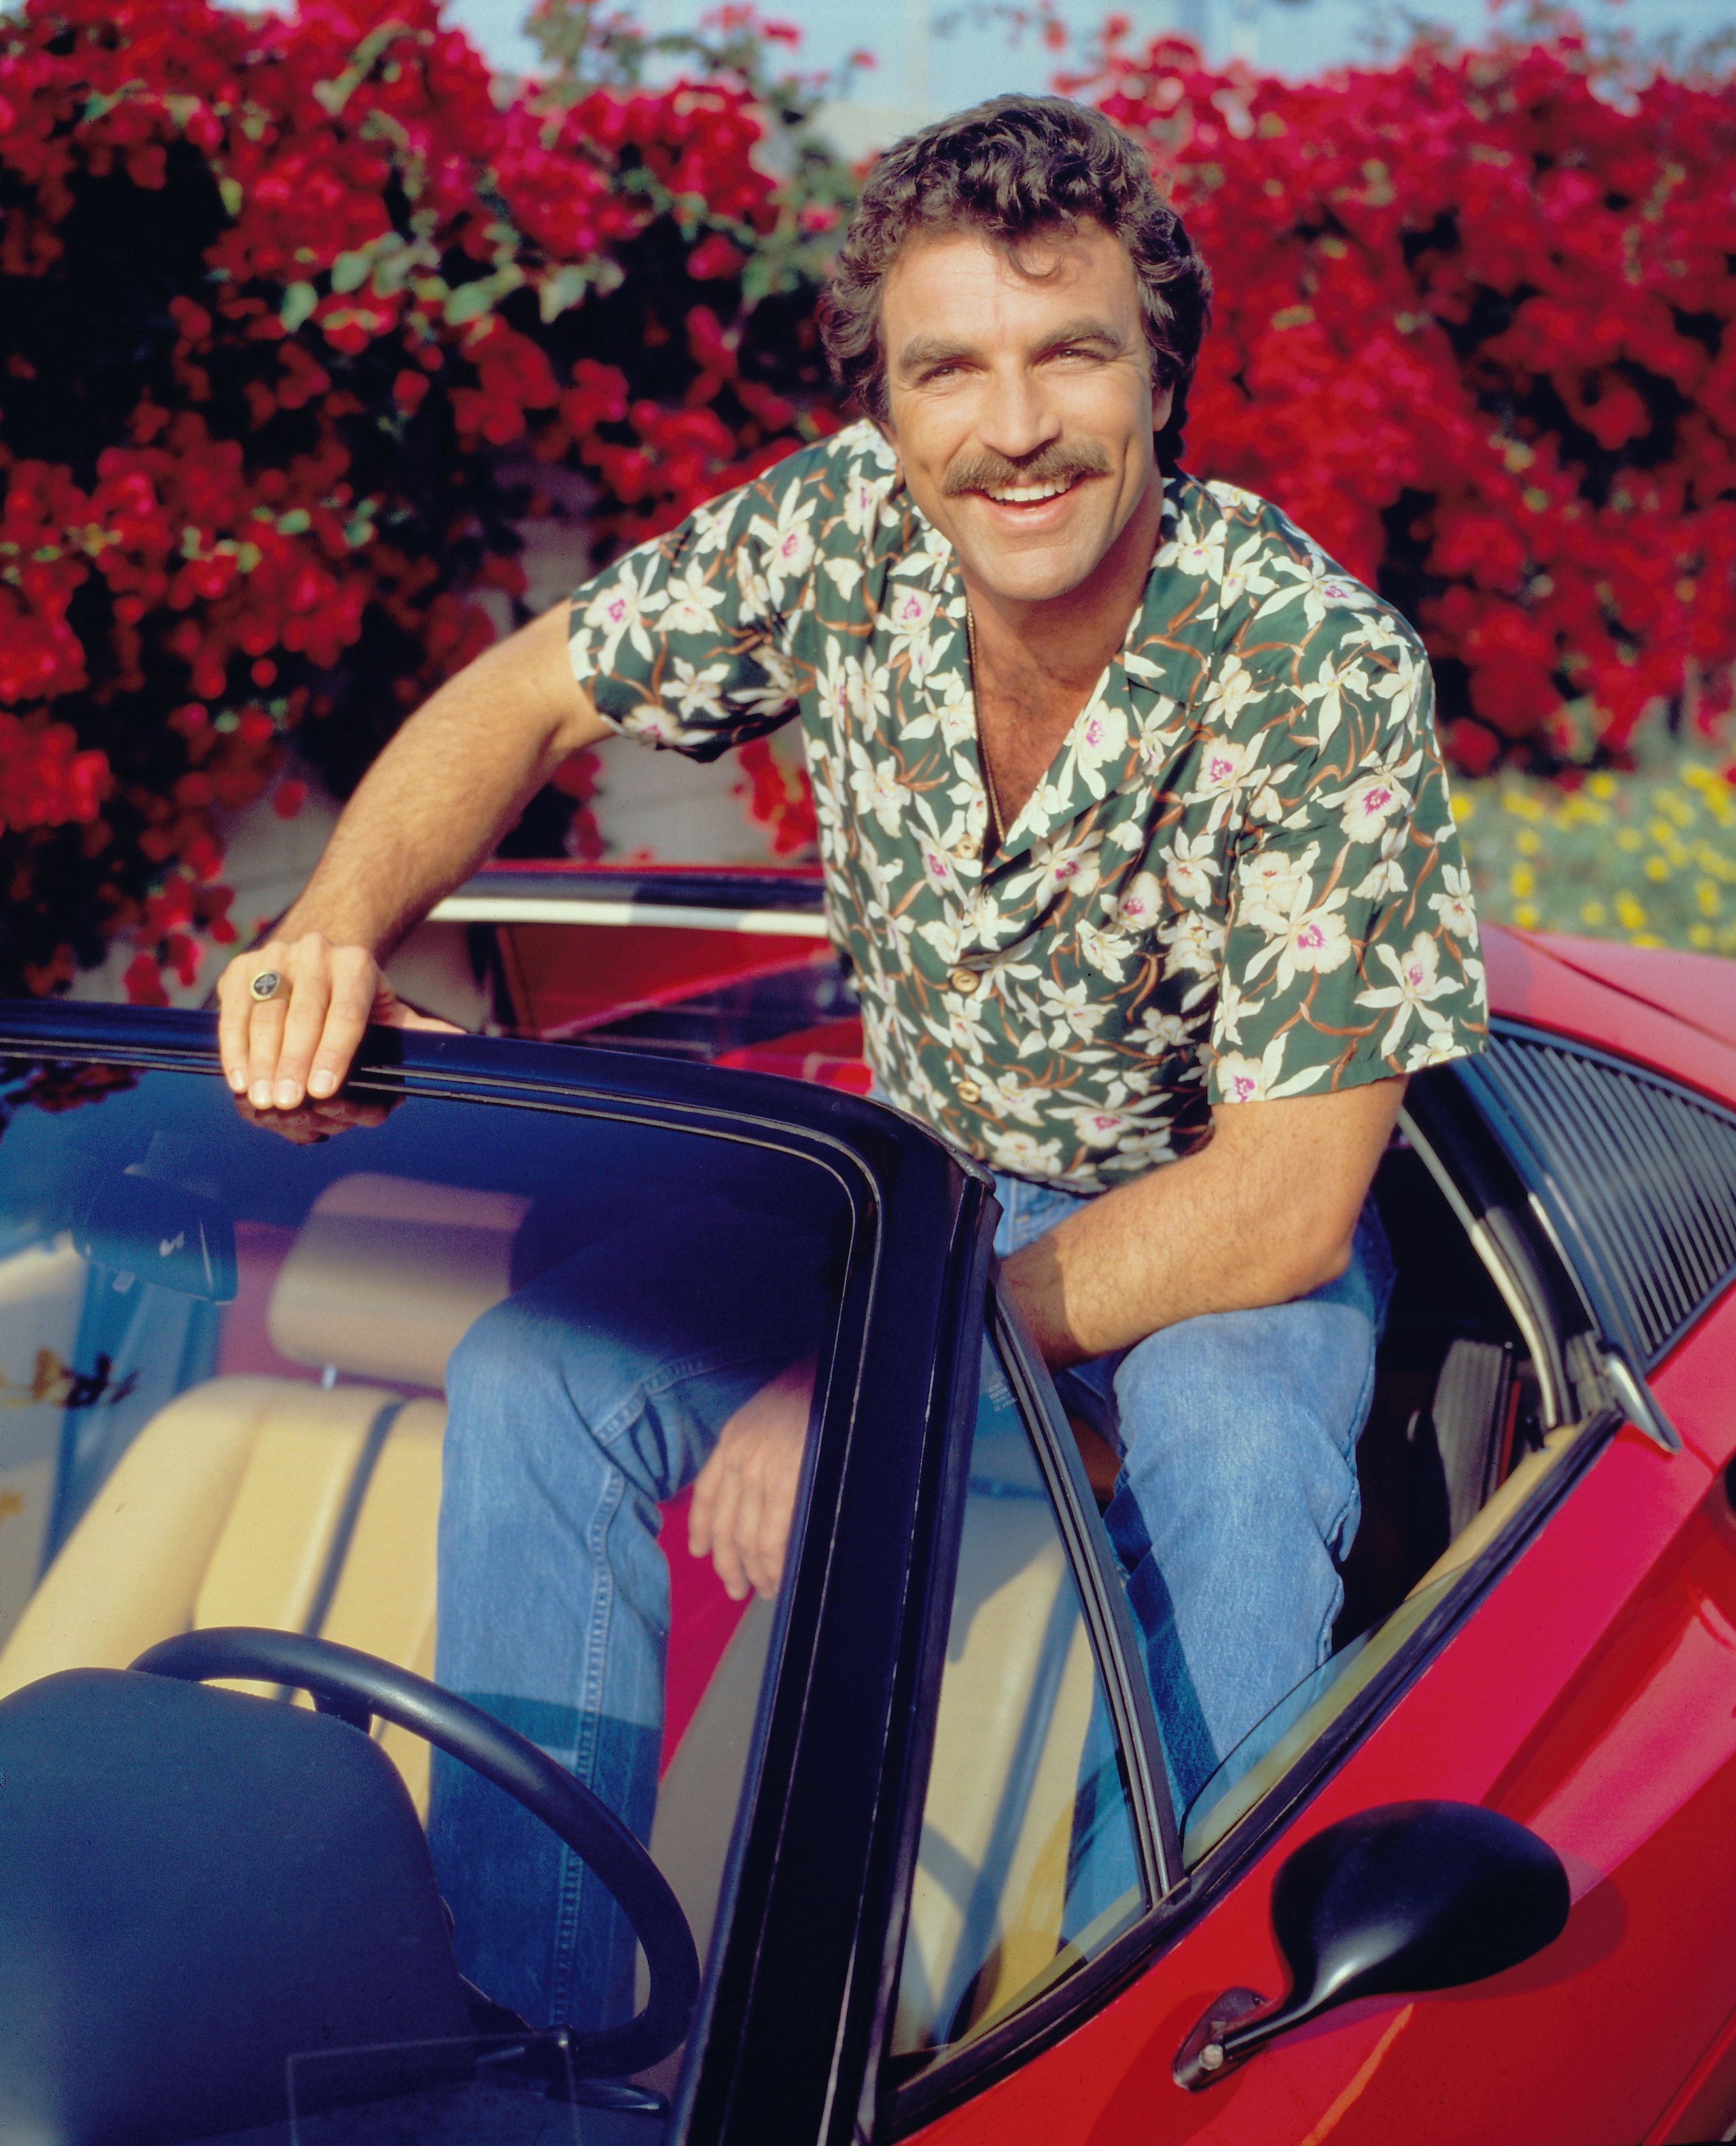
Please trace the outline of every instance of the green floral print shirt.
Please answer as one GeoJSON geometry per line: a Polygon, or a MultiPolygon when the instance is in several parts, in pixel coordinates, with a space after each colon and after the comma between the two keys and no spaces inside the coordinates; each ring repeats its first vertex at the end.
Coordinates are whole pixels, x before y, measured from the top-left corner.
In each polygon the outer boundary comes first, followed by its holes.
{"type": "Polygon", "coordinates": [[[862,422],[797,453],[620,560],[572,598],[570,656],[602,717],[625,734],[704,760],[800,717],[818,823],[831,933],[861,990],[866,1057],[890,1099],[999,1170],[1085,1192],[1103,1190],[1200,1145],[1215,1103],[1330,1093],[1479,1049],[1486,1021],[1475,916],[1433,731],[1430,671],[1413,631],[1271,506],[1230,486],[1175,475],[1142,605],[1053,764],[990,859],[960,581],[950,545],[915,509],[876,430],[862,422]]]}

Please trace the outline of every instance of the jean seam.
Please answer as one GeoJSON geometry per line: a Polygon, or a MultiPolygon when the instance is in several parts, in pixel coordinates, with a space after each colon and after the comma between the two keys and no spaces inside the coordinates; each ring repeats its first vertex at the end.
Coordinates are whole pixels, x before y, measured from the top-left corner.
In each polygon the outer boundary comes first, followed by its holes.
{"type": "Polygon", "coordinates": [[[623,1432],[642,1415],[649,1400],[664,1396],[688,1380],[739,1368],[758,1360],[773,1361],[779,1351],[760,1348],[730,1353],[707,1352],[659,1367],[656,1372],[637,1383],[621,1402],[591,1434],[599,1448],[612,1448],[623,1432]]]}
{"type": "Polygon", "coordinates": [[[1359,1480],[1357,1469],[1357,1449],[1372,1400],[1376,1374],[1378,1343],[1369,1350],[1367,1365],[1351,1418],[1355,1425],[1346,1460],[1351,1487],[1321,1539],[1332,1560],[1334,1580],[1330,1605],[1317,1637],[1315,1668],[1320,1668],[1329,1656],[1332,1632],[1344,1601],[1344,1587],[1338,1561],[1340,1552],[1333,1547],[1353,1506],[1359,1498],[1359,1480]]]}

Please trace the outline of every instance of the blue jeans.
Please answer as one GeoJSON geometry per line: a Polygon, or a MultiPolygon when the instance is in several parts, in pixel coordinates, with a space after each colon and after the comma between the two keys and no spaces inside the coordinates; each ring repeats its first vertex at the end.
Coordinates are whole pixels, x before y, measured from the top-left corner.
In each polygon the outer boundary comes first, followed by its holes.
{"type": "MultiPolygon", "coordinates": [[[[530,1737],[581,1777],[647,1839],[655,1809],[669,1600],[657,1507],[694,1480],[730,1414],[815,1340],[826,1320],[824,1246],[717,1200],[696,1200],[570,1259],[478,1320],[451,1357],[441,1523],[437,1679],[530,1737]]],[[[1354,1450],[1372,1390],[1374,1352],[1390,1285],[1390,1259],[1370,1207],[1346,1275],[1305,1299],[1265,1310],[1199,1316],[1063,1375],[1063,1398],[1107,1436],[1124,1461],[1106,1519],[1141,1631],[1179,1807],[1264,1714],[1325,1659],[1343,1590],[1336,1567],[1359,1517],[1354,1450]]],[[[531,2020],[593,2028],[626,2016],[632,1985],[632,1938],[598,1879],[501,1791],[436,1754],[428,1834],[464,1974],[531,2020]]],[[[1027,1244],[1078,1206],[1080,1196],[1000,1176],[1002,1254],[1027,1244]]]]}
{"type": "MultiPolygon", "coordinates": [[[[1132,1347],[1067,1370],[1056,1380],[1064,1405],[1108,1440],[1122,1462],[1105,1518],[1144,1645],[1178,1823],[1199,1789],[1254,1725],[1327,1659],[1344,1591],[1339,1569],[1360,1517],[1354,1449],[1372,1399],[1374,1356],[1393,1285],[1392,1257],[1372,1200],[1359,1220],[1345,1273],[1303,1298],[1271,1307],[1200,1315],[1160,1330],[1132,1347]]],[[[1037,1240],[1089,1196],[996,1175],[1003,1215],[995,1242],[1003,1258],[1037,1240]]]]}

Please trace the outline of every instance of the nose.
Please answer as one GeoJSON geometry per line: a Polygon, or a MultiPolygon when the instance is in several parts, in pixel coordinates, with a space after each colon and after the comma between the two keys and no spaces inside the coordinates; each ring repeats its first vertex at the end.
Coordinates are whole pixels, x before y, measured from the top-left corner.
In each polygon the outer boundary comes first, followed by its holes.
{"type": "Polygon", "coordinates": [[[1043,383],[1035,368],[1021,363],[1010,363],[994,369],[980,412],[979,430],[984,445],[1014,462],[1023,462],[1061,436],[1062,417],[1043,391],[1043,383]]]}

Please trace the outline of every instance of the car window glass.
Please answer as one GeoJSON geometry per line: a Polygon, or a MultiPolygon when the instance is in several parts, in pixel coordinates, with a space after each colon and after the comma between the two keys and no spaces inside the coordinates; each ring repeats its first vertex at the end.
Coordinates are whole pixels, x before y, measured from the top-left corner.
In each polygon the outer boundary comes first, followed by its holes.
{"type": "MultiPolygon", "coordinates": [[[[732,1600],[711,1565],[687,1553],[688,1488],[721,1419],[807,1358],[826,1365],[851,1255],[851,1208],[831,1172],[775,1147],[597,1116],[432,1097],[384,1098],[302,1125],[305,1144],[253,1124],[214,1077],[17,1061],[0,1070],[0,1699],[62,1669],[121,1669],[157,1641],[197,1628],[250,1626],[322,1635],[441,1681],[469,1619],[467,1696],[633,1810],[706,1957],[768,1655],[772,1602],[732,1600]],[[572,1580],[583,1550],[611,1561],[604,1602],[572,1580]],[[477,1539],[436,1550],[443,1490],[449,1537],[471,1512],[477,1539]],[[508,1515],[492,1536],[481,1515],[495,1495],[508,1515]]],[[[471,1980],[540,2026],[516,1963],[543,1935],[496,1911],[523,1858],[482,1807],[501,1799],[401,1728],[373,1728],[422,1815],[446,1794],[452,1839],[435,1857],[471,1980]],[[481,1873],[455,1892],[452,1868],[481,1873]]],[[[631,1940],[594,1959],[623,2017],[634,1999],[631,1940]]],[[[797,1460],[810,1420],[805,1398],[792,1419],[797,1460]]],[[[559,1852],[527,1819],[532,1854],[559,1852]]]]}
{"type": "Polygon", "coordinates": [[[975,2038],[1098,1954],[1147,1907],[1124,1755],[1106,1702],[1078,1585],[1044,1475],[999,1355],[987,1340],[923,1823],[899,1983],[890,2053],[905,2078],[975,2038]]]}

